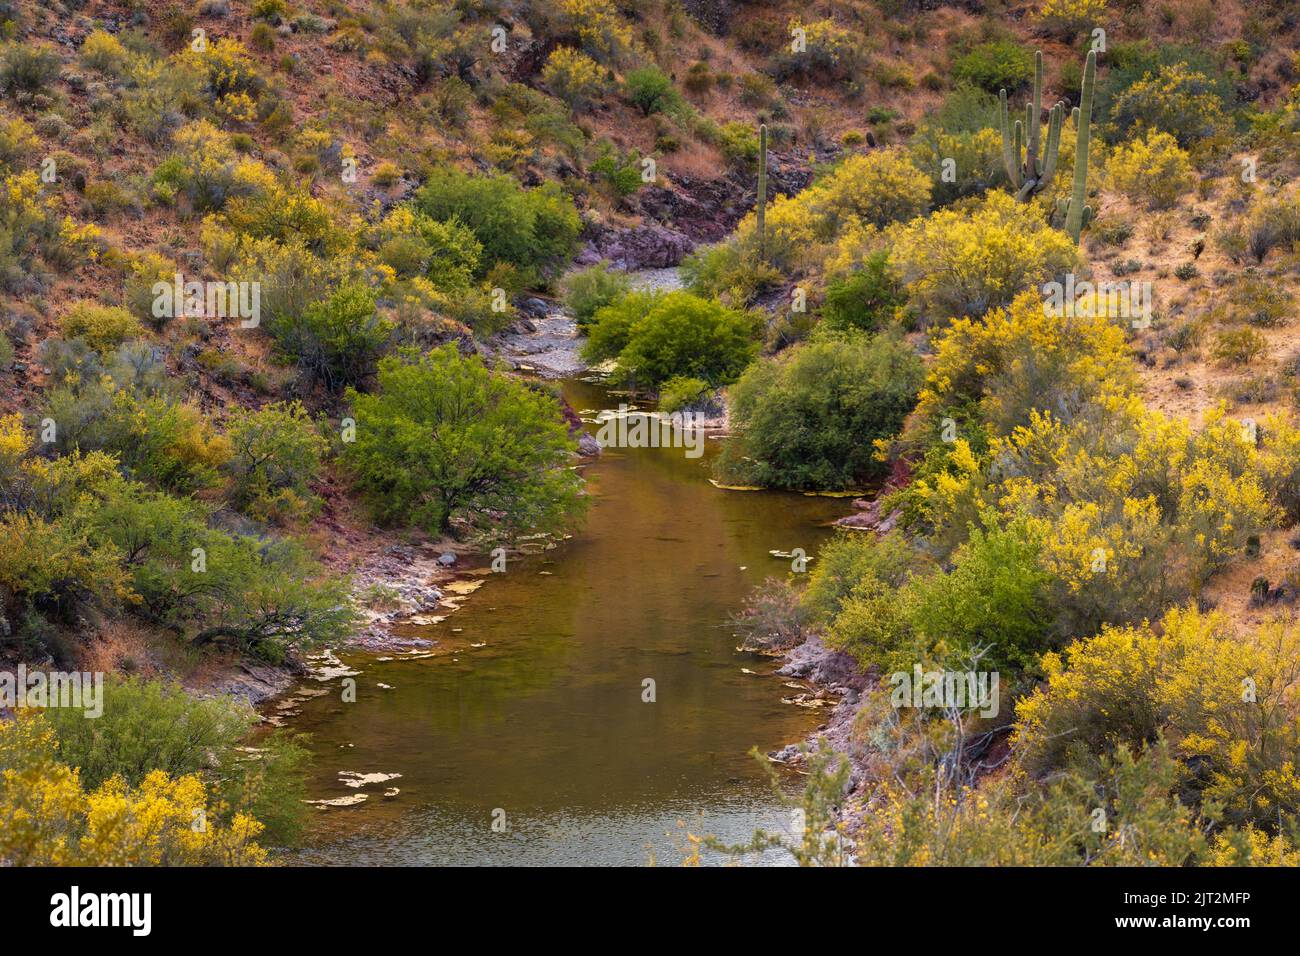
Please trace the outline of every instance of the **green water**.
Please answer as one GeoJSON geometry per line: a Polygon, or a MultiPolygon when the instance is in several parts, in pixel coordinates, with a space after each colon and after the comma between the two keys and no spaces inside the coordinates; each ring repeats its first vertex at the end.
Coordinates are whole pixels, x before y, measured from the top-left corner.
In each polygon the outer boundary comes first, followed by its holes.
{"type": "MultiPolygon", "coordinates": [[[[358,670],[356,703],[343,703],[336,680],[327,695],[308,701],[290,726],[312,734],[316,763],[310,797],[330,799],[362,792],[370,796],[361,805],[317,811],[308,845],[295,860],[328,864],[612,864],[677,863],[684,829],[745,841],[756,827],[789,828],[789,812],[781,810],[749,748],[772,749],[803,738],[818,725],[818,713],[780,702],[792,693],[765,658],[739,652],[727,621],[753,585],[789,570],[769,549],[815,551],[846,502],[800,495],[722,491],[708,484],[707,458],[688,460],[681,449],[611,449],[585,470],[592,501],[584,529],[556,549],[510,563],[505,574],[494,574],[446,620],[418,632],[441,641],[435,658],[381,662],[370,656],[344,656],[358,670]],[[341,784],[338,772],[401,773],[401,778],[355,790],[341,784]],[[655,702],[642,701],[644,679],[654,680],[655,702]],[[494,811],[504,811],[506,832],[493,831],[494,811]]],[[[593,384],[565,383],[567,399],[579,410],[617,408],[618,400],[593,384]]]]}

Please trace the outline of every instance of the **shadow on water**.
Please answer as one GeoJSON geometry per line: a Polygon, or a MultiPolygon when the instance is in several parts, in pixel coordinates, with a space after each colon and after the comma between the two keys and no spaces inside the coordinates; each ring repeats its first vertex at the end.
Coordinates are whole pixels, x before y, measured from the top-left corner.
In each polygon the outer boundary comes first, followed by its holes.
{"type": "MultiPolygon", "coordinates": [[[[401,778],[363,788],[365,804],[321,811],[298,862],[333,864],[644,864],[653,854],[661,863],[677,863],[683,836],[677,821],[739,843],[758,826],[783,827],[787,822],[749,748],[772,749],[806,736],[817,724],[817,713],[780,702],[787,690],[765,659],[737,652],[727,621],[754,585],[789,568],[767,552],[802,547],[811,555],[829,533],[824,523],[845,510],[842,501],[788,494],[720,491],[709,484],[707,459],[686,459],[682,449],[611,449],[585,470],[592,502],[584,529],[552,551],[511,562],[505,574],[492,574],[460,610],[424,632],[456,650],[436,658],[383,662],[370,657],[347,658],[358,671],[356,703],[343,704],[336,681],[327,695],[306,702],[292,726],[313,735],[316,764],[311,797],[332,798],[357,793],[339,783],[338,772],[401,773],[401,778]],[[509,832],[492,831],[493,811],[504,810],[509,832]],[[655,703],[642,702],[643,680],[655,681],[655,703]],[[398,787],[401,794],[385,800],[385,787],[398,787]]],[[[618,397],[591,383],[567,382],[565,395],[579,411],[618,407],[618,397]]]]}

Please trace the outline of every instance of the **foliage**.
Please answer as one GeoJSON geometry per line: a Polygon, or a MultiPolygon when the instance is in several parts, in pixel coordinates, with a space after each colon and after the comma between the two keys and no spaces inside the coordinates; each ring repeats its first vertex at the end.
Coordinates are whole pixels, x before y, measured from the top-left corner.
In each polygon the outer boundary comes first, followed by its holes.
{"type": "Polygon", "coordinates": [[[623,82],[623,95],[646,116],[656,113],[671,112],[681,106],[681,99],[670,77],[654,66],[646,66],[629,71],[625,76],[623,82]]]}
{"type": "Polygon", "coordinates": [[[992,192],[966,209],[950,208],[896,228],[892,236],[892,259],[914,302],[929,316],[940,321],[965,315],[980,316],[991,309],[1008,304],[1022,291],[1039,285],[1068,270],[1075,263],[1076,251],[1068,236],[1047,226],[1032,205],[1021,204],[1005,193],[992,192]]]}
{"type": "Polygon", "coordinates": [[[901,286],[889,263],[888,254],[883,251],[869,255],[860,270],[831,280],[827,286],[821,312],[824,322],[832,328],[876,331],[892,322],[897,312],[906,302],[901,286]]]}
{"type": "Polygon", "coordinates": [[[1038,19],[1045,29],[1067,41],[1072,41],[1080,32],[1098,27],[1104,27],[1107,10],[1107,0],[1044,0],[1038,11],[1038,19]]]}
{"type": "Polygon", "coordinates": [[[300,314],[277,318],[270,323],[270,330],[281,350],[295,361],[301,378],[308,386],[321,385],[330,393],[340,393],[344,388],[360,386],[370,378],[381,355],[386,351],[394,331],[393,323],[377,312],[374,291],[358,283],[340,287],[324,300],[307,305],[300,314]]]}
{"type": "Polygon", "coordinates": [[[1282,623],[1269,624],[1243,639],[1222,616],[1188,608],[1170,610],[1158,624],[1109,629],[1044,659],[1049,681],[1018,706],[1015,739],[1025,770],[1035,774],[1070,764],[1086,766],[1120,742],[1135,747],[1164,736],[1185,764],[1183,772],[1186,790],[1220,804],[1230,821],[1275,824],[1279,813],[1293,815],[1300,809],[1300,780],[1294,771],[1300,748],[1296,715],[1296,628],[1282,623]]]}
{"type": "Polygon", "coordinates": [[[1229,128],[1218,86],[1209,76],[1191,69],[1185,62],[1163,66],[1134,83],[1116,97],[1112,109],[1112,125],[1130,136],[1144,136],[1150,131],[1164,132],[1174,137],[1182,149],[1203,148],[1216,142],[1229,128]]]}
{"type": "Polygon", "coordinates": [[[959,83],[966,83],[996,94],[1001,88],[1013,91],[1029,82],[1033,75],[1034,65],[1033,55],[1029,50],[1010,40],[996,40],[978,45],[954,61],[952,71],[954,80],[959,83]]]}
{"type": "Polygon", "coordinates": [[[613,304],[630,291],[630,281],[626,273],[611,268],[607,262],[601,262],[587,268],[568,274],[562,282],[565,306],[573,315],[580,329],[586,330],[591,324],[595,314],[606,306],[613,304]]]}
{"type": "Polygon", "coordinates": [[[571,201],[552,183],[527,191],[508,175],[472,176],[453,169],[443,169],[434,173],[416,195],[417,208],[436,221],[447,221],[454,217],[471,230],[484,249],[479,271],[480,278],[495,261],[510,263],[531,276],[546,275],[571,257],[576,248],[580,225],[578,214],[571,201]]]}
{"type": "Polygon", "coordinates": [[[0,722],[0,859],[9,865],[84,866],[263,865],[267,854],[256,842],[263,827],[246,813],[233,813],[225,823],[198,775],[172,777],[162,770],[153,770],[134,788],[115,775],[93,791],[84,787],[78,772],[60,761],[55,736],[41,715],[21,715],[15,720],[0,722]],[[200,818],[206,825],[194,826],[200,818]]]}
{"type": "Polygon", "coordinates": [[[139,335],[142,331],[140,321],[125,308],[102,305],[89,300],[74,302],[60,320],[63,333],[67,338],[80,338],[93,349],[102,352],[114,349],[124,341],[139,335]]]}
{"type": "Polygon", "coordinates": [[[551,92],[565,102],[573,111],[583,111],[594,101],[603,96],[607,87],[604,70],[586,54],[568,47],[557,47],[548,57],[542,71],[542,81],[551,92]]]}
{"type": "Polygon", "coordinates": [[[436,534],[456,527],[485,535],[496,531],[509,536],[522,530],[555,531],[567,524],[579,510],[578,477],[566,467],[574,444],[553,397],[487,369],[477,357],[462,358],[451,345],[420,356],[389,357],[380,361],[376,394],[347,393],[357,424],[357,440],[344,446],[343,458],[381,521],[419,526],[436,534]]]}
{"type": "Polygon", "coordinates": [[[307,518],[320,502],[308,486],[319,474],[326,444],[300,402],[269,404],[258,410],[237,409],[228,423],[226,433],[233,451],[226,467],[234,478],[231,499],[235,506],[262,520],[288,522],[307,518]]]}
{"type": "Polygon", "coordinates": [[[751,366],[730,391],[732,436],[718,461],[719,473],[732,483],[796,489],[835,490],[858,487],[880,474],[883,464],[874,457],[874,441],[893,437],[912,406],[922,376],[921,365],[910,347],[893,337],[826,334],[751,366]]]}
{"type": "Polygon", "coordinates": [[[631,293],[594,313],[589,339],[583,353],[593,363],[615,358],[618,376],[640,387],[654,389],[675,376],[696,377],[714,386],[732,383],[757,352],[755,321],[752,316],[680,290],[666,294],[631,293]]]}
{"type": "Polygon", "coordinates": [[[1143,202],[1154,208],[1166,208],[1175,204],[1180,196],[1191,190],[1196,180],[1188,155],[1170,134],[1148,129],[1145,139],[1135,139],[1113,151],[1107,168],[1115,188],[1126,194],[1133,200],[1143,202]]]}

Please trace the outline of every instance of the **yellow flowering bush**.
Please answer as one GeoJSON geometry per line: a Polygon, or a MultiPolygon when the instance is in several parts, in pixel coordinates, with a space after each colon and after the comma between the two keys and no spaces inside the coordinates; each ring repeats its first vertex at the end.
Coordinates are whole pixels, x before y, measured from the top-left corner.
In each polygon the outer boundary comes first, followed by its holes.
{"type": "Polygon", "coordinates": [[[1276,823],[1278,813],[1295,814],[1300,808],[1300,713],[1297,696],[1300,679],[1300,630],[1278,621],[1247,635],[1238,634],[1223,615],[1187,608],[1170,610],[1155,626],[1148,624],[1106,629],[1042,660],[1048,682],[1018,704],[1013,739],[1023,770],[1036,775],[1069,765],[1089,766],[1120,743],[1139,748],[1163,735],[1184,762],[1185,786],[1221,804],[1230,822],[1276,823]]]}
{"type": "Polygon", "coordinates": [[[1136,139],[1116,149],[1111,156],[1107,169],[1114,187],[1136,201],[1143,202],[1155,208],[1166,208],[1175,204],[1180,196],[1191,190],[1195,183],[1195,177],[1188,155],[1171,135],[1157,130],[1148,130],[1144,139],[1136,139]]]}
{"type": "Polygon", "coordinates": [[[246,813],[232,813],[228,823],[220,823],[223,808],[210,804],[203,782],[194,774],[172,778],[160,769],[149,774],[136,789],[115,777],[89,793],[82,787],[77,770],[59,762],[56,738],[41,716],[24,713],[13,720],[0,722],[0,862],[10,865],[78,866],[256,866],[266,863],[266,853],[256,842],[263,826],[246,813]]]}
{"type": "Polygon", "coordinates": [[[941,322],[966,315],[981,316],[988,310],[1009,304],[1016,295],[1072,268],[1078,255],[1074,244],[1065,233],[1049,227],[1035,204],[1020,203],[1004,192],[996,191],[967,206],[946,208],[893,229],[887,237],[892,259],[915,302],[931,320],[941,322]]]}

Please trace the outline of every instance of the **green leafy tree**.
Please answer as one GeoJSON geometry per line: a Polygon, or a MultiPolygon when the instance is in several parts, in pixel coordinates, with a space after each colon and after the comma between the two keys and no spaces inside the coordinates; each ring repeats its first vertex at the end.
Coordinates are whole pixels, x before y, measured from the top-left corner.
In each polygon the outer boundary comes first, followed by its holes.
{"type": "Polygon", "coordinates": [[[560,530],[576,516],[581,504],[579,478],[566,466],[575,445],[553,396],[487,369],[478,357],[463,357],[450,344],[418,358],[410,354],[381,360],[376,394],[347,393],[357,424],[357,440],[344,446],[344,459],[379,519],[387,523],[416,525],[438,534],[460,527],[478,533],[560,530]]]}
{"type": "Polygon", "coordinates": [[[619,376],[639,387],[654,389],[674,377],[694,377],[714,386],[732,383],[758,351],[756,322],[751,315],[681,290],[665,294],[632,293],[597,311],[593,319],[589,340],[583,352],[593,362],[615,358],[619,376]]]}
{"type": "Polygon", "coordinates": [[[484,249],[479,271],[480,279],[498,261],[513,265],[535,279],[551,272],[571,258],[576,249],[581,223],[572,201],[553,183],[526,190],[508,175],[472,176],[454,169],[437,170],[417,193],[415,204],[425,214],[438,221],[458,220],[472,231],[484,249]]]}
{"type": "Polygon", "coordinates": [[[326,444],[300,402],[268,404],[259,410],[238,409],[232,416],[227,428],[232,454],[227,467],[233,478],[231,497],[236,506],[259,518],[280,521],[293,520],[307,516],[320,503],[308,485],[319,473],[326,444]]]}
{"type": "Polygon", "coordinates": [[[823,334],[776,357],[756,362],[731,389],[731,418],[733,434],[718,461],[719,474],[730,482],[793,489],[834,490],[857,487],[879,475],[884,465],[875,458],[874,441],[893,437],[914,405],[923,374],[920,361],[908,344],[889,336],[867,337],[823,334]]]}

